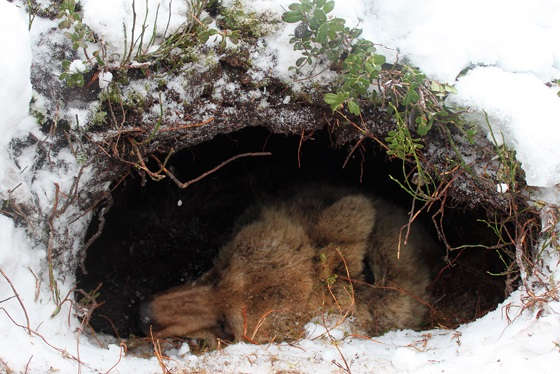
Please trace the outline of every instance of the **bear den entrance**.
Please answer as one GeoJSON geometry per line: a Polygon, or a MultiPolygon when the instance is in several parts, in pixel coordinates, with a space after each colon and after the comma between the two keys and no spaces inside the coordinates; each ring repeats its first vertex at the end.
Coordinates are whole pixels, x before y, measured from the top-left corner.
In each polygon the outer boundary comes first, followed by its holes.
{"type": "MultiPolygon", "coordinates": [[[[138,321],[139,304],[154,294],[195,279],[212,267],[213,260],[224,243],[229,239],[234,221],[245,209],[259,199],[276,195],[281,191],[309,183],[326,183],[357,188],[395,202],[409,210],[411,197],[387,176],[401,176],[401,160],[388,161],[384,150],[378,149],[372,144],[354,153],[343,169],[349,148],[333,149],[327,133],[318,132],[301,144],[299,136],[274,135],[263,128],[247,128],[235,133],[218,136],[211,141],[176,153],[167,166],[182,182],[193,179],[233,156],[241,153],[269,151],[272,157],[246,157],[234,161],[185,189],[181,189],[167,177],[158,183],[148,179],[144,187],[137,174],[129,176],[113,192],[113,206],[104,217],[106,222],[102,233],[88,250],[85,264],[88,274],[83,274],[78,266],[76,275],[79,289],[90,292],[101,285],[97,302],[103,302],[92,314],[90,323],[94,330],[122,338],[142,335],[138,321]]],[[[450,252],[448,262],[444,261],[446,251],[442,244],[440,257],[435,259],[434,279],[430,287],[433,298],[432,305],[436,312],[427,328],[442,326],[451,328],[475,319],[494,309],[506,297],[506,277],[497,275],[506,269],[498,251],[479,248],[468,248],[450,252]]],[[[484,224],[476,220],[485,218],[481,213],[446,207],[444,228],[448,242],[453,247],[466,244],[495,245],[497,236],[484,224]]],[[[88,231],[88,238],[97,231],[97,220],[94,216],[88,231]]],[[[433,228],[431,216],[419,217],[423,224],[433,228]]],[[[439,243],[435,229],[433,235],[439,243]]]]}

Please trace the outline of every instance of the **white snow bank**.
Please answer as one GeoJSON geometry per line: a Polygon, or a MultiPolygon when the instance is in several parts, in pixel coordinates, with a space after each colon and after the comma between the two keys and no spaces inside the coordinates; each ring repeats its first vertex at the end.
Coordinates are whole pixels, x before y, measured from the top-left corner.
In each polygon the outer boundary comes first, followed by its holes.
{"type": "MultiPolygon", "coordinates": [[[[323,373],[343,373],[346,361],[352,373],[377,373],[381,374],[410,373],[430,374],[439,373],[508,373],[512,374],[533,373],[554,374],[560,364],[560,353],[558,347],[560,330],[557,315],[545,313],[540,319],[536,318],[537,310],[527,310],[520,315],[522,292],[516,291],[495,311],[472,323],[464,325],[455,330],[431,330],[418,333],[410,331],[392,331],[381,337],[366,339],[348,337],[335,341],[328,338],[303,340],[294,344],[285,344],[257,346],[241,343],[230,346],[222,351],[214,352],[201,356],[186,355],[176,363],[190,369],[220,373],[276,373],[280,372],[323,373]],[[507,318],[514,320],[509,323],[507,318]]],[[[558,303],[550,303],[546,309],[558,308],[558,303]]]]}
{"type": "MultiPolygon", "coordinates": [[[[0,372],[7,367],[18,373],[75,373],[78,366],[77,359],[80,358],[82,373],[105,373],[118,362],[118,369],[112,373],[157,373],[158,365],[155,359],[143,359],[135,357],[119,358],[122,354],[119,346],[113,345],[103,348],[82,336],[78,344],[78,334],[79,322],[70,310],[70,303],[66,302],[56,316],[52,317],[55,308],[46,276],[45,249],[41,247],[34,247],[23,228],[16,228],[11,219],[0,215],[0,268],[8,279],[0,275],[0,329],[3,333],[3,338],[0,342],[0,358],[4,364],[0,364],[0,372]],[[25,308],[25,313],[7,280],[10,280],[25,308]],[[32,331],[29,335],[27,329],[27,320],[32,331]]],[[[75,287],[73,276],[67,276],[65,282],[57,280],[62,298],[75,287]]]]}
{"type": "MultiPolygon", "coordinates": [[[[560,33],[560,2],[553,0],[526,1],[522,0],[495,0],[491,2],[483,0],[473,0],[466,3],[444,0],[427,0],[420,2],[405,0],[343,0],[337,0],[332,15],[346,19],[346,26],[363,28],[362,37],[379,44],[380,51],[392,55],[398,48],[400,58],[405,57],[433,79],[452,84],[460,71],[472,64],[496,65],[506,71],[517,72],[533,72],[542,80],[547,81],[560,75],[560,44],[557,40],[560,33]]],[[[259,12],[268,11],[280,13],[296,0],[244,0],[245,5],[259,12]]],[[[293,54],[284,37],[286,48],[279,53],[293,54]]],[[[279,64],[278,69],[287,69],[289,65],[279,64]]],[[[233,0],[223,2],[228,6],[233,0]]]]}
{"type": "MultiPolygon", "coordinates": [[[[496,0],[490,2],[483,0],[475,0],[465,3],[443,0],[429,0],[417,3],[406,0],[382,1],[369,1],[350,0],[335,8],[336,14],[361,22],[364,29],[364,37],[391,48],[398,49],[400,57],[404,57],[417,66],[431,78],[452,84],[463,69],[476,64],[496,66],[491,69],[479,68],[459,81],[454,101],[460,105],[467,105],[477,111],[485,111],[490,114],[492,125],[503,132],[507,143],[513,146],[526,174],[528,184],[534,186],[550,186],[560,183],[560,151],[558,146],[560,137],[560,99],[543,84],[560,76],[560,44],[557,39],[560,34],[560,2],[553,0],[522,1],[496,0]]],[[[483,120],[480,125],[485,129],[486,125],[483,120]]]]}
{"type": "Polygon", "coordinates": [[[339,1],[334,13],[351,20],[350,24],[362,23],[365,38],[401,50],[401,56],[405,56],[433,79],[449,83],[453,83],[460,71],[471,64],[497,65],[505,71],[516,72],[532,72],[546,81],[558,75],[560,70],[560,45],[557,41],[557,37],[560,33],[560,2],[553,0],[537,0],[533,1],[515,0],[494,0],[490,2],[483,0],[473,0],[466,3],[444,0],[425,0],[418,4],[409,0],[375,1],[346,0],[343,5],[339,1]]]}
{"type": "MultiPolygon", "coordinates": [[[[497,140],[501,140],[501,132],[509,145],[517,151],[517,157],[526,173],[526,180],[529,185],[536,186],[551,186],[559,182],[560,172],[560,101],[555,90],[544,85],[538,78],[531,74],[505,72],[498,67],[475,68],[456,83],[457,94],[450,98],[452,102],[460,106],[465,106],[483,109],[488,115],[490,124],[497,140]]],[[[481,118],[479,122],[484,126],[485,120],[481,118]]]]}
{"type": "MultiPolygon", "coordinates": [[[[32,91],[30,79],[31,56],[31,47],[27,21],[21,11],[13,4],[0,0],[0,43],[3,58],[0,58],[0,134],[0,154],[8,154],[7,145],[13,136],[35,124],[27,118],[32,91]]],[[[20,174],[12,161],[3,156],[0,160],[0,197],[7,198],[9,194],[17,199],[23,199],[26,193],[25,187],[17,187],[21,182],[20,174]]]]}
{"type": "Polygon", "coordinates": [[[154,25],[156,36],[162,36],[167,30],[167,35],[174,31],[187,20],[187,1],[177,0],[173,1],[163,0],[135,0],[133,12],[133,0],[83,0],[83,21],[105,41],[112,52],[122,54],[125,49],[125,34],[123,28],[123,23],[126,28],[127,52],[131,42],[133,26],[134,25],[134,40],[137,49],[143,25],[146,27],[142,45],[147,46],[154,33],[154,25]]]}
{"type": "MultiPolygon", "coordinates": [[[[550,186],[560,183],[560,160],[558,147],[560,135],[559,98],[543,84],[560,77],[560,44],[557,39],[560,34],[560,2],[553,0],[526,1],[522,0],[472,0],[467,3],[445,0],[429,0],[418,2],[407,0],[381,1],[346,0],[337,2],[332,15],[346,19],[346,26],[363,28],[362,37],[379,44],[379,52],[387,55],[392,62],[396,54],[418,67],[432,79],[452,84],[465,68],[478,65],[492,65],[495,69],[484,69],[465,78],[457,86],[456,104],[471,106],[473,110],[489,112],[496,128],[503,132],[507,143],[515,148],[527,177],[527,184],[535,186],[550,186]]],[[[278,34],[268,38],[268,44],[278,55],[276,69],[281,78],[289,77],[288,67],[294,65],[299,54],[294,52],[288,41],[294,25],[287,25],[278,34]]],[[[245,0],[248,6],[258,11],[273,9],[278,12],[297,0],[245,0]]],[[[486,128],[485,122],[481,122],[482,127],[486,128]]]]}
{"type": "Polygon", "coordinates": [[[31,48],[27,22],[15,5],[2,0],[0,4],[0,42],[3,58],[0,59],[0,81],[2,85],[0,92],[0,111],[2,115],[2,121],[0,121],[0,131],[2,132],[1,143],[6,143],[10,138],[18,124],[27,114],[32,91],[30,80],[31,54],[31,48]]]}

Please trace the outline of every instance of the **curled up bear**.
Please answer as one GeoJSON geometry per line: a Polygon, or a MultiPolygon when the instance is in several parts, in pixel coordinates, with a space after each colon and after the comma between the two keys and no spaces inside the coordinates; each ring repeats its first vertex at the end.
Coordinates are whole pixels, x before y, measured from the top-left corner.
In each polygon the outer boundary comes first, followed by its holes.
{"type": "Polygon", "coordinates": [[[401,229],[408,221],[407,212],[389,202],[345,189],[325,186],[305,189],[288,198],[252,206],[239,218],[230,241],[223,246],[212,268],[197,280],[155,295],[141,306],[140,323],[146,332],[151,328],[155,337],[181,336],[202,339],[212,348],[219,339],[260,343],[291,341],[305,337],[304,326],[310,320],[325,313],[346,316],[353,315],[356,328],[370,335],[379,335],[391,329],[420,328],[425,324],[430,298],[426,289],[430,281],[430,267],[427,259],[432,257],[437,245],[423,227],[414,224],[405,246],[401,229]],[[373,274],[373,283],[365,282],[373,274]]]}

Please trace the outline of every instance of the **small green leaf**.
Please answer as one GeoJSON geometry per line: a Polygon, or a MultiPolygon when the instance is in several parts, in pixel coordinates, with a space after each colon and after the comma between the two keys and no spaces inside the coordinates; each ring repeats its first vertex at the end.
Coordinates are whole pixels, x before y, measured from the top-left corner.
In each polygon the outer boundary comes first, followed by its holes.
{"type": "Polygon", "coordinates": [[[288,8],[292,11],[300,11],[301,9],[301,5],[296,3],[293,3],[288,6],[288,8]]]}
{"type": "Polygon", "coordinates": [[[199,33],[198,36],[199,41],[204,44],[205,43],[208,41],[209,37],[210,36],[206,33],[199,33]]]}
{"type": "Polygon", "coordinates": [[[230,40],[233,44],[238,44],[239,41],[241,37],[240,31],[239,30],[236,30],[231,33],[232,34],[227,35],[229,36],[230,40]]]}
{"type": "Polygon", "coordinates": [[[288,23],[295,23],[300,21],[303,19],[303,15],[301,12],[297,11],[289,11],[282,14],[282,20],[288,23]]]}
{"type": "Polygon", "coordinates": [[[309,27],[313,30],[317,30],[322,24],[326,22],[327,18],[326,19],[326,14],[320,9],[315,9],[313,13],[313,16],[309,22],[309,27]]]}
{"type": "Polygon", "coordinates": [[[407,106],[411,104],[414,104],[418,102],[420,98],[419,94],[415,91],[413,89],[409,89],[404,99],[404,105],[407,106]]]}
{"type": "Polygon", "coordinates": [[[432,80],[430,89],[433,91],[437,93],[444,91],[444,90],[443,86],[439,83],[435,81],[433,81],[432,80]]]}
{"type": "Polygon", "coordinates": [[[335,31],[340,32],[344,31],[345,20],[341,18],[335,18],[329,21],[329,22],[331,29],[335,31]]]}
{"type": "Polygon", "coordinates": [[[351,35],[355,38],[358,38],[362,33],[362,29],[354,28],[350,31],[351,35]]]}
{"type": "Polygon", "coordinates": [[[386,60],[385,56],[376,54],[374,56],[374,63],[377,65],[383,65],[386,61],[386,60]]]}
{"type": "Polygon", "coordinates": [[[198,33],[198,37],[201,43],[206,43],[210,37],[211,36],[217,34],[217,30],[213,29],[206,29],[208,30],[204,30],[198,33]]]}
{"type": "Polygon", "coordinates": [[[328,104],[330,105],[331,109],[333,112],[337,110],[344,102],[349,96],[349,93],[344,91],[336,94],[330,93],[325,94],[324,97],[324,101],[328,104]]]}
{"type": "Polygon", "coordinates": [[[327,14],[331,12],[334,8],[335,6],[335,2],[333,1],[328,1],[323,8],[323,11],[327,14]]]}
{"type": "Polygon", "coordinates": [[[425,116],[421,115],[416,118],[417,130],[418,135],[423,136],[427,135],[432,126],[433,122],[432,120],[428,121],[427,120],[425,116]]]}
{"type": "Polygon", "coordinates": [[[337,102],[338,98],[339,97],[335,94],[333,93],[328,93],[324,95],[324,101],[329,105],[334,103],[337,102]]]}
{"type": "Polygon", "coordinates": [[[303,65],[307,59],[306,57],[301,57],[296,60],[296,66],[299,67],[303,65]]]}
{"type": "Polygon", "coordinates": [[[319,28],[317,32],[316,41],[321,44],[323,45],[326,44],[327,40],[327,35],[329,28],[329,24],[327,23],[323,23],[319,28]]]}
{"type": "Polygon", "coordinates": [[[349,112],[357,116],[360,114],[360,109],[359,105],[353,100],[351,99],[347,102],[348,108],[349,112]]]}
{"type": "Polygon", "coordinates": [[[68,20],[65,20],[63,21],[58,24],[58,28],[61,29],[65,29],[69,28],[71,24],[68,20]]]}

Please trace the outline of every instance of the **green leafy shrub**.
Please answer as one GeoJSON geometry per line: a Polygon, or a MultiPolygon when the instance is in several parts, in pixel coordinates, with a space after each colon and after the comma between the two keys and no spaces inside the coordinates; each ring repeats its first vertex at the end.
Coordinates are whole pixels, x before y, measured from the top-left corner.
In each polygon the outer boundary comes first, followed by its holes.
{"type": "MultiPolygon", "coordinates": [[[[390,104],[395,121],[415,125],[414,131],[421,137],[427,135],[436,121],[446,121],[453,116],[443,105],[444,98],[455,90],[452,86],[428,80],[424,74],[417,68],[404,64],[387,65],[384,56],[375,53],[376,49],[373,42],[360,37],[362,33],[361,29],[347,27],[344,19],[327,15],[334,9],[335,1],[319,0],[300,0],[289,5],[289,10],[283,13],[282,18],[287,23],[297,23],[294,34],[290,41],[295,51],[301,51],[302,55],[291,69],[300,75],[305,65],[314,69],[319,62],[328,62],[330,68],[338,72],[339,76],[334,92],[326,93],[323,98],[333,112],[346,110],[357,117],[361,112],[360,106],[365,103],[384,105],[390,104]]],[[[403,148],[393,149],[398,144],[390,140],[388,145],[395,156],[403,159],[407,156],[413,156],[408,152],[402,152],[403,148]]],[[[421,139],[410,139],[413,143],[420,145],[421,139]]],[[[404,147],[410,151],[421,149],[418,147],[404,147]]],[[[395,140],[393,133],[388,138],[395,140]]]]}
{"type": "Polygon", "coordinates": [[[335,111],[342,108],[345,103],[351,113],[355,115],[361,114],[358,99],[368,96],[369,88],[377,78],[385,61],[385,56],[375,54],[375,48],[373,43],[360,37],[362,29],[346,27],[344,19],[335,17],[328,18],[328,14],[334,9],[335,1],[317,0],[300,0],[300,3],[293,3],[289,5],[289,10],[281,16],[284,21],[290,23],[297,23],[294,36],[290,41],[295,50],[301,51],[302,55],[296,62],[295,70],[298,74],[305,65],[312,65],[318,60],[326,59],[331,65],[336,65],[342,62],[341,77],[341,83],[338,90],[334,93],[329,93],[324,96],[325,102],[335,111]]]}

